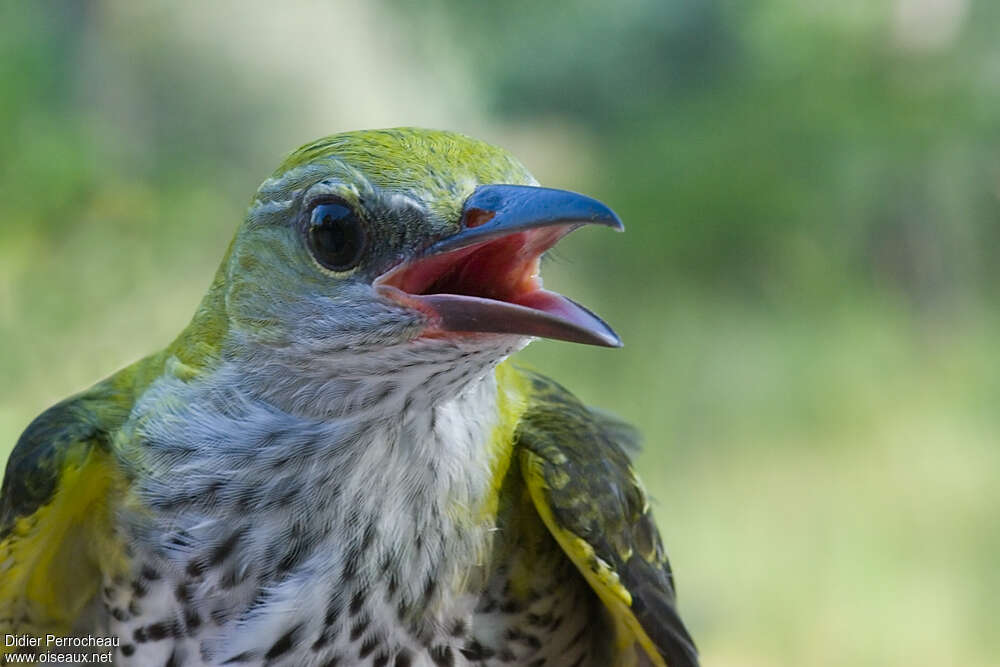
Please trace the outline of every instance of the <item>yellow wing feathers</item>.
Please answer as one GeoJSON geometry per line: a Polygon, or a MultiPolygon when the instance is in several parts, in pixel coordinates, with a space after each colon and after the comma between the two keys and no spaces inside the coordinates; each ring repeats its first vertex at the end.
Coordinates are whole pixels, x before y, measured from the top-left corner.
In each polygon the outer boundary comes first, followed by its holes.
{"type": "Polygon", "coordinates": [[[0,634],[64,634],[73,630],[73,624],[93,598],[101,582],[101,572],[121,565],[122,551],[112,536],[110,503],[119,480],[104,433],[86,397],[78,397],[52,407],[36,419],[23,434],[9,460],[0,495],[0,634]]]}
{"type": "Polygon", "coordinates": [[[107,499],[112,476],[106,453],[82,443],[69,453],[51,501],[30,515],[17,518],[0,544],[0,624],[6,632],[41,634],[52,632],[65,633],[97,590],[100,579],[99,563],[109,535],[107,499]]]}
{"type": "Polygon", "coordinates": [[[640,664],[661,667],[692,667],[698,664],[696,649],[676,610],[672,575],[643,490],[619,439],[627,432],[621,423],[609,423],[607,415],[592,412],[563,388],[542,376],[531,375],[532,397],[517,429],[517,446],[521,472],[534,505],[543,523],[601,600],[614,626],[617,664],[623,667],[640,664]]]}
{"type": "Polygon", "coordinates": [[[632,596],[622,584],[618,575],[610,565],[596,554],[594,548],[585,540],[560,526],[556,520],[546,498],[547,487],[541,472],[542,462],[530,452],[524,452],[521,457],[522,471],[533,502],[543,522],[565,553],[572,561],[604,604],[615,627],[615,651],[618,665],[624,667],[637,664],[634,646],[638,641],[655,667],[667,667],[665,662],[631,611],[632,596]]]}

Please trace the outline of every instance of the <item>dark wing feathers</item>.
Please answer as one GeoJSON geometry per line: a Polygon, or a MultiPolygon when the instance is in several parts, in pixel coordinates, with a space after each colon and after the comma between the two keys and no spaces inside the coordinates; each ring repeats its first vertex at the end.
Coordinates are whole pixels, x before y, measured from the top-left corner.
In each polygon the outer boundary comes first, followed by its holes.
{"type": "Polygon", "coordinates": [[[35,418],[22,434],[8,459],[0,493],[0,540],[9,532],[18,518],[30,515],[52,498],[63,470],[65,458],[70,451],[80,455],[78,448],[107,447],[106,438],[87,403],[78,397],[73,397],[51,407],[35,418]]]}
{"type": "MultiPolygon", "coordinates": [[[[604,413],[596,414],[555,382],[533,373],[526,373],[532,388],[532,398],[517,430],[517,443],[535,473],[540,477],[544,508],[535,500],[541,515],[549,511],[557,528],[583,540],[612,572],[610,590],[620,581],[630,599],[629,610],[656,650],[669,667],[695,667],[698,663],[696,648],[677,611],[672,573],[644,491],[619,440],[626,433],[630,444],[636,441],[634,430],[604,413]]],[[[567,551],[580,568],[581,558],[567,551]]]]}

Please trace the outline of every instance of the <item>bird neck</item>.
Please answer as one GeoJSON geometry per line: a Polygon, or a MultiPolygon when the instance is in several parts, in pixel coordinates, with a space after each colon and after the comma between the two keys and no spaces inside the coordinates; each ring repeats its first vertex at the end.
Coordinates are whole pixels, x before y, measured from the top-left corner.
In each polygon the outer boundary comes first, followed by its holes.
{"type": "Polygon", "coordinates": [[[136,484],[134,497],[142,498],[142,510],[124,518],[133,537],[184,567],[211,558],[214,546],[236,539],[233,557],[246,564],[242,575],[258,582],[276,581],[299,568],[327,571],[335,581],[361,549],[364,553],[361,576],[378,580],[380,562],[404,564],[390,575],[415,588],[405,594],[417,601],[428,581],[461,582],[476,576],[473,565],[487,562],[502,482],[512,461],[515,426],[525,406],[517,372],[468,352],[466,363],[432,364],[416,377],[366,378],[357,363],[340,365],[341,374],[327,377],[324,391],[312,376],[298,379],[303,395],[288,394],[279,375],[252,373],[228,360],[208,376],[192,381],[165,372],[141,397],[125,430],[128,440],[139,444],[126,459],[136,484]],[[262,378],[273,377],[274,385],[264,389],[262,378]]]}
{"type": "Polygon", "coordinates": [[[511,336],[496,336],[488,345],[474,339],[424,338],[399,345],[371,350],[346,349],[318,354],[292,344],[282,347],[269,347],[247,341],[231,344],[229,355],[240,376],[239,382],[245,393],[293,415],[324,421],[376,422],[383,420],[399,421],[401,417],[433,419],[437,412],[458,401],[495,402],[494,398],[475,394],[484,382],[491,383],[496,368],[506,357],[526,345],[527,339],[511,336]]]}

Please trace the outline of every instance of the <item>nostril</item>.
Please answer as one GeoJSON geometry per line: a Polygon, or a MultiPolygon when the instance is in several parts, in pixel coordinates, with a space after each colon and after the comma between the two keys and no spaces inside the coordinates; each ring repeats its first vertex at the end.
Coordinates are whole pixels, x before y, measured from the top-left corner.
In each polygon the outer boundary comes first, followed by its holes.
{"type": "Polygon", "coordinates": [[[496,212],[477,208],[472,208],[465,211],[462,222],[465,228],[474,228],[482,225],[495,218],[496,212]]]}

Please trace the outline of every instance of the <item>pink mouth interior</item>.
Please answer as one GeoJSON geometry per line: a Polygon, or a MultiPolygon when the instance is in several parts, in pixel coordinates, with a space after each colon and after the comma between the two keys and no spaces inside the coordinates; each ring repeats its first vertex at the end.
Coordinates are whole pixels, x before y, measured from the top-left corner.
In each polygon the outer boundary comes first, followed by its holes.
{"type": "Polygon", "coordinates": [[[438,255],[433,255],[396,267],[377,280],[377,285],[394,287],[410,295],[452,294],[477,297],[517,304],[539,310],[547,310],[555,305],[543,295],[549,294],[542,289],[539,273],[539,257],[573,229],[568,225],[534,229],[515,233],[477,245],[438,255]]]}

